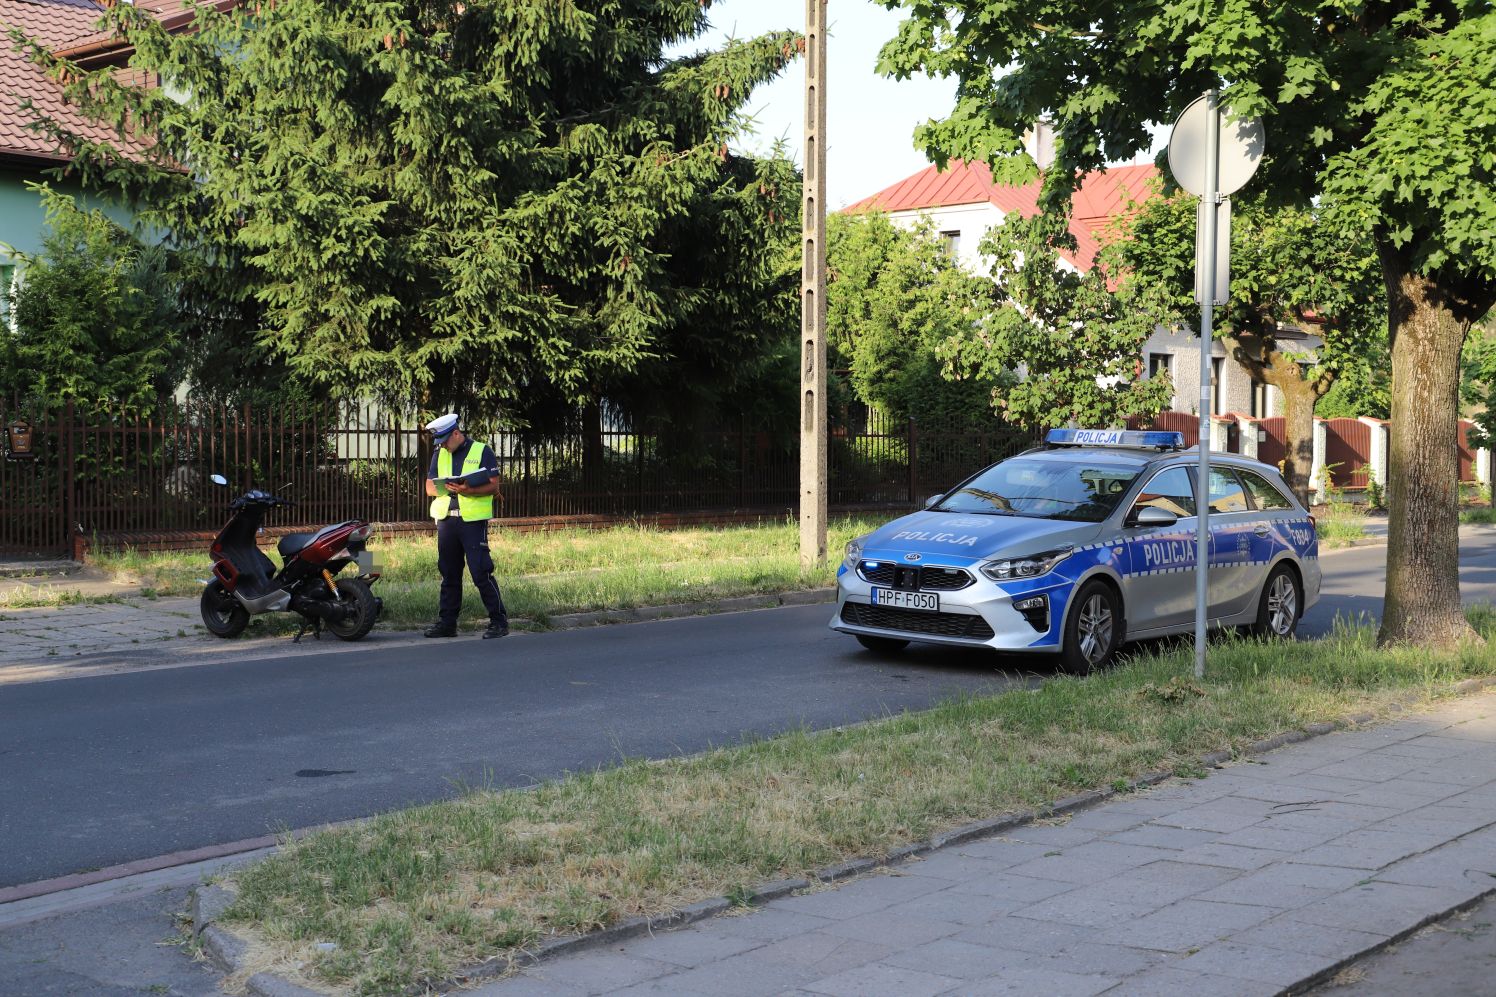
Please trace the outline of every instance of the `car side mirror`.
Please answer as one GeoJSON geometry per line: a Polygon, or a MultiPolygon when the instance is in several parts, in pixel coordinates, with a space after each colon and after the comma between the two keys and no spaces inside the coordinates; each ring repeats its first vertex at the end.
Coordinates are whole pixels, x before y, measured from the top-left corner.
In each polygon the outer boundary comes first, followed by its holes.
{"type": "Polygon", "coordinates": [[[1131,517],[1131,525],[1139,527],[1165,527],[1173,525],[1178,521],[1179,517],[1168,510],[1153,506],[1145,506],[1136,510],[1131,517]]]}
{"type": "Polygon", "coordinates": [[[924,508],[928,509],[939,503],[944,498],[944,494],[936,494],[927,498],[924,503],[924,508]]]}

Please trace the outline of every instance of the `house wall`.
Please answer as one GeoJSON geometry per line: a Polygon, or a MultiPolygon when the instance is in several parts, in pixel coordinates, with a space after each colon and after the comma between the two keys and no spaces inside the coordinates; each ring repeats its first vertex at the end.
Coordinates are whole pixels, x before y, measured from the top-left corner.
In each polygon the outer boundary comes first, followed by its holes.
{"type": "MultiPolygon", "coordinates": [[[[1198,337],[1188,333],[1159,329],[1147,340],[1142,350],[1145,369],[1150,354],[1168,354],[1171,358],[1171,377],[1175,388],[1171,410],[1198,414],[1198,405],[1200,381],[1198,337]]],[[[1222,358],[1219,414],[1233,412],[1245,414],[1251,411],[1253,382],[1246,369],[1229,357],[1222,343],[1215,341],[1212,345],[1212,356],[1222,358]]],[[[1282,416],[1282,401],[1275,389],[1269,389],[1268,410],[1258,415],[1282,416]]]]}
{"type": "Polygon", "coordinates": [[[92,196],[85,196],[80,185],[71,181],[59,181],[44,174],[43,170],[0,164],[0,329],[13,328],[9,297],[21,270],[17,253],[32,256],[41,253],[47,228],[45,212],[40,196],[25,185],[29,182],[48,182],[53,189],[72,196],[89,208],[100,208],[122,225],[129,227],[133,218],[128,211],[92,196]]]}
{"type": "Polygon", "coordinates": [[[933,207],[917,210],[890,213],[889,218],[897,225],[910,229],[918,227],[924,219],[929,219],[936,233],[960,232],[960,240],[957,258],[970,272],[982,275],[989,274],[991,261],[979,253],[979,246],[988,229],[1003,222],[1003,214],[990,203],[933,207]]]}
{"type": "Polygon", "coordinates": [[[55,190],[79,198],[87,207],[100,207],[122,225],[130,226],[132,217],[128,211],[94,197],[84,197],[80,185],[71,181],[60,181],[48,176],[40,169],[0,165],[0,265],[15,261],[11,249],[33,256],[41,251],[46,228],[45,214],[40,197],[26,186],[26,182],[47,182],[55,190]]]}

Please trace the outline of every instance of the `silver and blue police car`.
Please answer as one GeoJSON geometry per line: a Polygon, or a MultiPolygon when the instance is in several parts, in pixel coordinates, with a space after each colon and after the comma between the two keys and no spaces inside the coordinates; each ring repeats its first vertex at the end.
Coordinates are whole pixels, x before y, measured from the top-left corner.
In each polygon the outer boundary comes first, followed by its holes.
{"type": "MultiPolygon", "coordinates": [[[[1198,451],[1184,449],[1182,434],[1156,431],[1052,430],[1043,446],[985,468],[915,513],[850,542],[838,574],[838,602],[831,629],[853,635],[870,650],[894,651],[914,641],[1058,655],[1062,668],[1080,675],[1107,664],[1123,642],[1190,632],[1194,626],[1198,451]]],[[[1211,627],[1245,627],[1257,635],[1291,638],[1302,613],[1318,599],[1321,581],[1315,523],[1273,467],[1249,458],[1212,454],[1209,487],[1209,615],[1211,627]]]]}

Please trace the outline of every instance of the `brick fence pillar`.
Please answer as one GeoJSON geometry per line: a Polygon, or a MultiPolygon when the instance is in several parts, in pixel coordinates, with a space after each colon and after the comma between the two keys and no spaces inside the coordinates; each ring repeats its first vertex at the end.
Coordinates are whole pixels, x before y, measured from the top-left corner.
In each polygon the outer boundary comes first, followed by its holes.
{"type": "Polygon", "coordinates": [[[1316,503],[1323,503],[1327,500],[1326,483],[1321,472],[1325,464],[1327,437],[1327,426],[1324,419],[1314,418],[1312,459],[1310,475],[1313,498],[1316,503]]]}
{"type": "Polygon", "coordinates": [[[1218,452],[1228,452],[1229,429],[1233,420],[1218,416],[1212,416],[1210,420],[1210,435],[1209,446],[1211,451],[1218,452]]]}
{"type": "Polygon", "coordinates": [[[1237,416],[1237,421],[1240,431],[1239,435],[1240,443],[1240,454],[1251,459],[1258,459],[1259,449],[1259,431],[1258,420],[1245,416],[1237,416]]]}
{"type": "Polygon", "coordinates": [[[1371,429],[1371,441],[1369,451],[1369,477],[1385,490],[1387,484],[1387,472],[1389,445],[1389,423],[1384,420],[1361,416],[1360,421],[1371,429]]]}

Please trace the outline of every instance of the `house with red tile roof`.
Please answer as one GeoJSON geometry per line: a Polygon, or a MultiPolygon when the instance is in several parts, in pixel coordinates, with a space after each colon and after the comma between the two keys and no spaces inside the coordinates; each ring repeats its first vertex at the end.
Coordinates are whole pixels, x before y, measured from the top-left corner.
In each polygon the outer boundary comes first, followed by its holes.
{"type": "MultiPolygon", "coordinates": [[[[988,274],[992,262],[982,257],[978,248],[985,234],[1015,211],[1028,218],[1038,212],[1039,180],[1021,186],[996,184],[986,164],[952,160],[944,171],[933,165],[843,209],[849,213],[874,210],[885,212],[897,224],[913,227],[928,218],[952,255],[974,272],[988,274]]],[[[1077,251],[1061,251],[1062,262],[1083,273],[1091,268],[1107,234],[1107,227],[1132,204],[1140,203],[1156,193],[1158,169],[1152,164],[1114,167],[1087,175],[1073,197],[1069,229],[1076,240],[1077,251]]],[[[1199,345],[1197,336],[1160,328],[1144,345],[1139,362],[1145,377],[1168,371],[1176,392],[1171,409],[1194,412],[1199,394],[1199,345]]],[[[1275,388],[1254,384],[1247,370],[1228,356],[1220,342],[1213,344],[1213,412],[1239,412],[1255,416],[1281,415],[1282,403],[1275,388]]]]}
{"type": "MultiPolygon", "coordinates": [[[[8,288],[16,273],[16,253],[33,254],[40,250],[46,223],[39,199],[25,184],[29,181],[46,181],[64,192],[81,195],[77,185],[47,175],[70,158],[50,137],[32,127],[36,114],[25,109],[28,102],[40,113],[88,139],[119,141],[111,128],[89,119],[64,100],[62,88],[9,39],[8,33],[15,28],[56,55],[70,59],[84,69],[111,69],[117,78],[141,86],[156,86],[159,81],[128,66],[133,50],[127,41],[101,30],[100,21],[106,6],[119,0],[0,0],[0,288],[8,288]]],[[[170,31],[189,28],[195,15],[179,0],[125,0],[157,17],[170,31]]],[[[110,211],[122,219],[125,213],[110,211]]]]}

